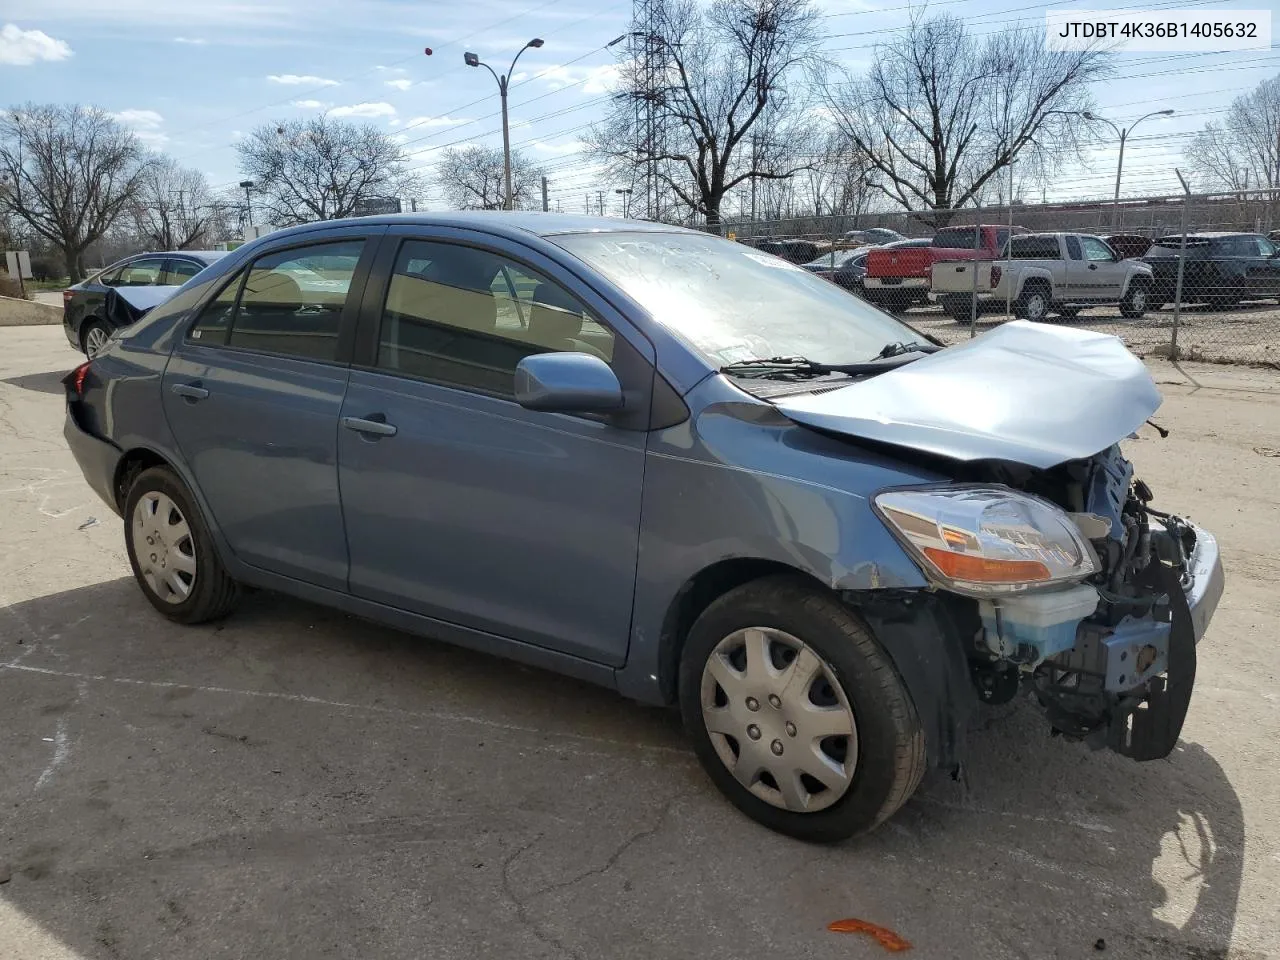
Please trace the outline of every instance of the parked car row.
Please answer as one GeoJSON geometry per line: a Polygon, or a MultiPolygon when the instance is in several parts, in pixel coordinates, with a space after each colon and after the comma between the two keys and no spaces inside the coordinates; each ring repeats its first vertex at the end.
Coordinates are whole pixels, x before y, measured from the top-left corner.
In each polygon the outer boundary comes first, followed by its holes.
{"type": "MultiPolygon", "coordinates": [[[[1178,294],[1178,265],[1184,245],[1180,234],[1154,240],[1134,234],[1032,233],[1018,226],[971,225],[941,229],[930,239],[909,240],[846,251],[830,251],[803,266],[890,312],[934,302],[958,321],[971,317],[976,292],[979,312],[1009,302],[1020,317],[1039,320],[1052,313],[1070,318],[1086,307],[1117,305],[1125,317],[1134,319],[1174,301],[1178,294]],[[978,260],[976,271],[964,265],[978,260]]],[[[1228,307],[1246,300],[1280,298],[1280,249],[1275,241],[1260,234],[1231,232],[1204,232],[1187,235],[1181,285],[1181,303],[1228,307]]]]}

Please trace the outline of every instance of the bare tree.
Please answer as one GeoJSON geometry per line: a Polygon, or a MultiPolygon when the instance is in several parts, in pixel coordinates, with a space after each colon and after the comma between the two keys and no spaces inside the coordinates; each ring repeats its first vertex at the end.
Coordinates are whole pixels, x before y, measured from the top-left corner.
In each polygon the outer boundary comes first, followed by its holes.
{"type": "Polygon", "coordinates": [[[86,248],[100,237],[123,215],[135,199],[150,163],[135,135],[98,108],[79,105],[23,105],[0,115],[0,206],[57,247],[63,257],[71,283],[83,278],[81,258],[86,248]]]}
{"type": "Polygon", "coordinates": [[[281,226],[349,217],[370,200],[399,196],[417,191],[417,177],[408,169],[406,153],[392,137],[374,127],[322,116],[311,119],[264,125],[236,144],[242,174],[254,182],[255,203],[267,211],[271,222],[281,226]]]}
{"type": "Polygon", "coordinates": [[[803,124],[802,105],[792,96],[787,83],[818,57],[817,13],[808,0],[717,0],[704,10],[692,0],[675,0],[658,21],[643,25],[656,32],[647,41],[662,50],[665,74],[656,90],[651,88],[642,63],[635,60],[622,64],[619,87],[606,118],[587,138],[589,147],[606,161],[615,177],[626,180],[639,168],[649,167],[690,211],[705,218],[709,230],[721,224],[721,206],[727,193],[746,181],[789,178],[804,165],[770,163],[781,152],[761,148],[762,141],[783,144],[794,139],[795,129],[803,124]],[[663,138],[657,143],[648,136],[636,104],[655,98],[663,120],[663,138]]]}
{"type": "Polygon", "coordinates": [[[875,61],[865,78],[826,84],[827,99],[840,127],[878,172],[877,189],[903,208],[934,211],[927,219],[936,226],[946,224],[952,211],[973,201],[991,180],[1016,160],[1025,169],[1051,170],[1080,152],[1080,136],[1090,128],[1082,113],[1091,108],[1090,84],[1108,75],[1110,56],[1098,48],[1067,52],[1045,51],[1042,32],[1013,28],[981,38],[970,35],[960,19],[941,15],[932,17],[914,16],[902,37],[878,47],[875,61]]]}
{"type": "Polygon", "coordinates": [[[1188,160],[1197,178],[1219,187],[1234,190],[1280,188],[1280,76],[1260,83],[1252,92],[1235,98],[1222,122],[1209,122],[1193,139],[1187,151],[1188,160]]]}
{"type": "Polygon", "coordinates": [[[806,172],[809,191],[816,215],[859,215],[868,208],[876,174],[869,160],[850,137],[838,128],[823,131],[817,134],[810,143],[812,160],[806,172]]]}
{"type": "Polygon", "coordinates": [[[163,250],[187,249],[210,240],[217,209],[204,174],[196,170],[181,167],[172,158],[160,156],[156,158],[142,179],[138,196],[132,208],[133,220],[139,235],[163,250]]]}
{"type": "MultiPolygon", "coordinates": [[[[473,145],[468,147],[446,149],[436,169],[436,178],[443,188],[446,200],[456,209],[502,210],[505,188],[505,173],[504,156],[501,149],[473,145]]],[[[540,186],[542,171],[534,166],[522,152],[512,151],[512,182],[513,204],[516,209],[539,209],[541,205],[540,186]]]]}

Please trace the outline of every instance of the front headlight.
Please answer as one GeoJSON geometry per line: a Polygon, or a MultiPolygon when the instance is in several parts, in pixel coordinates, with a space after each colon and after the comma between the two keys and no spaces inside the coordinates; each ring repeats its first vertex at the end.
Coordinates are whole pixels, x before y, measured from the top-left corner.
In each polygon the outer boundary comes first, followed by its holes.
{"type": "Polygon", "coordinates": [[[1053,504],[1007,488],[950,486],[886,491],[873,498],[877,512],[930,578],[954,592],[978,596],[1012,593],[1037,587],[1081,580],[1098,571],[1097,557],[1067,514],[1053,504]]]}

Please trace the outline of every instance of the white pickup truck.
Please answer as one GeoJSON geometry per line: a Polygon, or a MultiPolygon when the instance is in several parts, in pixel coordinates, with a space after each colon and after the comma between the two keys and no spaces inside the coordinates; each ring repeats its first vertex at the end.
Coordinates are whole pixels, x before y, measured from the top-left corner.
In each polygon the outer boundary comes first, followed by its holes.
{"type": "Polygon", "coordinates": [[[993,261],[943,261],[932,266],[931,295],[949,316],[962,322],[970,319],[975,288],[973,271],[977,272],[978,312],[997,309],[1010,302],[1017,317],[1040,322],[1052,313],[1072,318],[1084,307],[1116,304],[1125,318],[1136,319],[1144,315],[1152,286],[1152,268],[1139,260],[1121,259],[1105,241],[1093,235],[1069,233],[1039,233],[1012,236],[1004,249],[1004,258],[993,261]]]}

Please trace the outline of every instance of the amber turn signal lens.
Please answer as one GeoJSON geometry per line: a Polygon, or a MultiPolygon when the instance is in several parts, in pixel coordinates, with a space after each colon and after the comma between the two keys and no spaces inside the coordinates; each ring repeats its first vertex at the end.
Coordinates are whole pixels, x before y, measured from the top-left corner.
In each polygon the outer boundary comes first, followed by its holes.
{"type": "Polygon", "coordinates": [[[998,583],[1046,581],[1052,577],[1047,565],[1037,561],[988,559],[980,556],[959,554],[933,547],[924,547],[923,553],[943,575],[952,580],[974,583],[998,583]]]}

